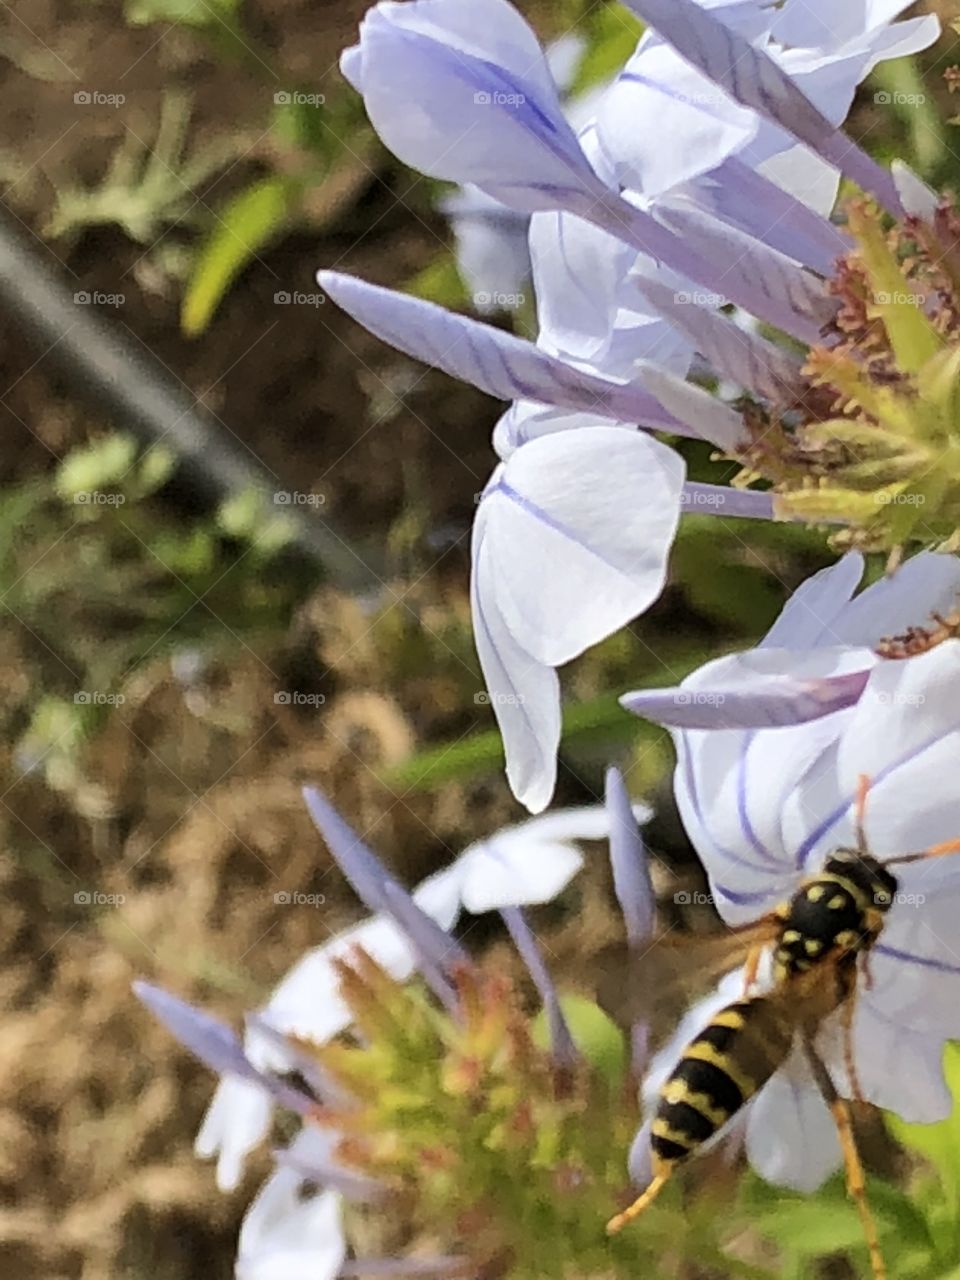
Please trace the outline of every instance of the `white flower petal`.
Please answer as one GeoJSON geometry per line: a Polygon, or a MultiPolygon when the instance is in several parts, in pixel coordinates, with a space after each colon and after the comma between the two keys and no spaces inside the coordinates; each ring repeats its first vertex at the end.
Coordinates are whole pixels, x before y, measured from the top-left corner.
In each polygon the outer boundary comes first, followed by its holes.
{"type": "Polygon", "coordinates": [[[464,877],[464,870],[461,857],[449,866],[423,880],[417,885],[412,894],[414,902],[444,930],[450,930],[454,925],[459,915],[464,877]]]}
{"type": "Polygon", "coordinates": [[[939,195],[930,187],[902,160],[896,158],[891,161],[891,168],[901,200],[908,215],[928,220],[932,220],[939,202],[939,195]]]}
{"type": "Polygon", "coordinates": [[[777,151],[761,163],[755,166],[758,172],[798,200],[820,214],[828,216],[834,208],[840,183],[840,171],[802,144],[795,144],[777,151]]]}
{"type": "Polygon", "coordinates": [[[202,1158],[218,1157],[216,1173],[217,1187],[224,1192],[230,1192],[239,1185],[247,1155],[262,1142],[269,1130],[273,1109],[273,1100],[263,1088],[239,1077],[225,1076],[220,1081],[209,1105],[194,1144],[195,1153],[202,1158]]]}
{"type": "Polygon", "coordinates": [[[921,885],[916,888],[912,902],[910,892],[905,892],[892,908],[882,934],[869,959],[869,970],[873,979],[873,991],[866,994],[871,1003],[895,1024],[927,1036],[942,1038],[960,1038],[960,950],[956,938],[956,924],[960,914],[960,892],[955,885],[949,889],[931,888],[925,894],[921,885]]]}
{"type": "Polygon", "coordinates": [[[487,585],[513,638],[526,653],[551,666],[564,663],[623,626],[657,599],[665,580],[667,559],[679,518],[684,462],[670,448],[640,433],[600,427],[538,438],[513,454],[483,500],[486,516],[484,546],[491,567],[487,585]]]}
{"type": "Polygon", "coordinates": [[[583,855],[569,844],[540,840],[527,845],[493,836],[470,852],[463,887],[463,902],[466,909],[475,914],[506,907],[549,902],[561,892],[583,865],[583,855]]]}
{"type": "Polygon", "coordinates": [[[559,409],[536,401],[516,400],[500,418],[494,431],[493,446],[500,458],[506,460],[520,447],[541,436],[566,431],[600,427],[609,428],[612,424],[623,430],[636,431],[636,424],[631,422],[612,423],[609,419],[576,411],[559,409]]]}
{"type": "Polygon", "coordinates": [[[575,30],[566,33],[551,42],[544,52],[550,73],[560,91],[566,93],[572,86],[588,46],[585,38],[575,30]]]}
{"type": "Polygon", "coordinates": [[[956,607],[960,590],[960,559],[954,556],[922,551],[902,565],[894,574],[884,577],[862,592],[838,614],[830,629],[829,643],[859,644],[874,647],[882,638],[901,633],[912,625],[924,625],[933,611],[947,613],[956,607]]]}
{"type": "MultiPolygon", "coordinates": [[[[867,829],[874,851],[883,857],[903,853],[960,836],[960,798],[955,785],[957,752],[960,747],[960,641],[949,640],[933,650],[906,661],[886,662],[875,668],[840,740],[837,764],[841,797],[854,797],[861,774],[872,780],[867,802],[867,829]]],[[[946,860],[940,865],[931,864],[926,880],[935,882],[942,873],[949,874],[946,860]]]]}
{"type": "Polygon", "coordinates": [[[554,81],[534,32],[507,0],[417,0],[413,3],[382,3],[368,11],[360,30],[360,58],[351,50],[340,65],[363,95],[369,118],[386,145],[405,163],[432,176],[461,183],[471,182],[516,207],[531,209],[552,204],[552,193],[595,191],[601,189],[563,115],[554,81]]]}
{"type": "Polygon", "coordinates": [[[914,1031],[884,1006],[885,995],[874,997],[867,991],[858,1001],[853,1040],[854,1061],[864,1098],[876,1106],[892,1111],[908,1122],[933,1123],[945,1119],[952,1112],[953,1100],[943,1074],[944,1034],[925,1034],[914,1031]]]}
{"type": "Polygon", "coordinates": [[[835,1123],[799,1054],[796,1050],[787,1066],[778,1071],[760,1091],[752,1105],[747,1125],[746,1147],[749,1160],[756,1171],[769,1182],[812,1194],[840,1166],[841,1154],[835,1123]]]}
{"type": "Polygon", "coordinates": [[[759,123],[756,114],[734,102],[726,93],[661,40],[646,37],[605,98],[598,112],[598,130],[607,153],[615,159],[616,181],[651,198],[716,167],[728,156],[743,148],[756,132],[759,123]],[[638,127],[638,121],[669,121],[669,145],[664,145],[664,135],[659,129],[638,127]]]}
{"type": "Polygon", "coordinates": [[[516,641],[503,620],[495,594],[497,566],[493,561],[485,537],[486,522],[482,508],[474,524],[471,596],[475,642],[487,688],[504,744],[508,779],[515,796],[533,813],[540,813],[549,803],[555,784],[561,726],[559,682],[555,671],[534,658],[516,641]]]}
{"type": "Polygon", "coordinates": [[[348,958],[353,948],[359,945],[398,981],[407,979],[415,968],[414,953],[405,935],[390,919],[376,916],[341,934],[332,941],[307,953],[290,971],[274,991],[264,1011],[265,1018],[278,1030],[323,1044],[351,1024],[352,1017],[340,994],[338,981],[333,962],[338,957],[348,958]]]}
{"type": "Polygon", "coordinates": [[[246,1213],[240,1232],[235,1272],[236,1280],[335,1280],[348,1250],[341,1220],[341,1196],[334,1191],[306,1192],[304,1178],[296,1170],[280,1167],[266,1182],[246,1213]]]}
{"type": "Polygon", "coordinates": [[[834,624],[851,599],[863,573],[863,557],[858,553],[849,553],[838,562],[807,579],[791,596],[774,625],[761,642],[763,647],[801,650],[820,644],[835,644],[840,642],[836,634],[834,624]]]}

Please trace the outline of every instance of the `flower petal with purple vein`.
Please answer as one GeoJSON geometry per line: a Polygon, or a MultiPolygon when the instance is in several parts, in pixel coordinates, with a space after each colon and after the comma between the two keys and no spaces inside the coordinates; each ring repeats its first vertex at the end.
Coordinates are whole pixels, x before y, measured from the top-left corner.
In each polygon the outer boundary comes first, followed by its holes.
{"type": "Polygon", "coordinates": [[[336,272],[319,271],[316,280],[331,298],[367,329],[405,354],[423,361],[502,400],[527,399],[686,435],[696,434],[677,421],[642,386],[618,384],[581,371],[539,349],[536,345],[476,320],[449,311],[437,305],[336,272]]]}
{"type": "Polygon", "coordinates": [[[839,130],[835,128],[776,62],[763,50],[754,48],[742,35],[730,29],[693,0],[626,0],[627,5],[666,39],[684,57],[736,100],[787,131],[880,200],[894,216],[902,216],[902,206],[890,175],[839,130]]]}
{"type": "Polygon", "coordinates": [[[483,573],[485,588],[516,643],[537,661],[553,666],[563,664],[616,630],[645,609],[660,593],[665,579],[667,559],[679,518],[685,466],[677,454],[652,437],[611,427],[599,427],[540,437],[514,452],[479,505],[484,519],[484,538],[497,569],[483,573]]]}
{"type": "Polygon", "coordinates": [[[775,728],[806,723],[855,704],[869,680],[869,668],[836,675],[806,679],[788,674],[769,676],[743,672],[744,684],[736,683],[740,673],[731,665],[718,677],[714,687],[699,685],[694,691],[682,688],[643,690],[626,694],[620,700],[622,705],[634,714],[672,728],[715,730],[775,728]]]}

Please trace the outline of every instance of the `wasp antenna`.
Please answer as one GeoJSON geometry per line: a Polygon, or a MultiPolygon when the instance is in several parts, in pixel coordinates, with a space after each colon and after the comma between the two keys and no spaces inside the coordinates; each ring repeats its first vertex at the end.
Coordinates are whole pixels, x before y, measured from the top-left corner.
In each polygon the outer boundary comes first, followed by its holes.
{"type": "Polygon", "coordinates": [[[616,1234],[637,1217],[644,1212],[659,1194],[662,1188],[668,1180],[669,1174],[660,1174],[655,1176],[644,1192],[630,1205],[623,1211],[611,1218],[606,1227],[606,1231],[608,1235],[616,1234]]]}
{"type": "Polygon", "coordinates": [[[869,853],[865,829],[865,815],[867,798],[871,783],[869,775],[861,774],[858,779],[855,803],[855,833],[858,852],[862,855],[869,853]]]}
{"type": "Polygon", "coordinates": [[[960,838],[934,845],[925,850],[905,855],[896,856],[883,861],[882,866],[910,863],[960,852],[960,838]]]}

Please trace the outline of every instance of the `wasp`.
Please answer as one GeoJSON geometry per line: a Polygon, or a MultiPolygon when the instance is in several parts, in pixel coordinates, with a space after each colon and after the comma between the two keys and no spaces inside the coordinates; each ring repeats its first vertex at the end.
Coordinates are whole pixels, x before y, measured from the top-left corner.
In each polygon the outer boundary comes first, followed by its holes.
{"type": "Polygon", "coordinates": [[[804,880],[790,899],[759,920],[737,931],[747,939],[743,997],[721,1009],[687,1046],[661,1088],[651,1128],[652,1181],[640,1197],[606,1225],[612,1235],[637,1217],[652,1203],[677,1168],[725,1126],[786,1061],[798,1039],[818,1087],[835,1121],[843,1153],[847,1187],[861,1218],[874,1280],[886,1280],[886,1270],[866,1193],[864,1175],[851,1124],[849,1101],[839,1095],[815,1044],[823,1022],[838,1012],[842,1020],[845,1062],[854,1100],[862,1100],[852,1049],[852,1024],[860,972],[869,984],[869,958],[899,887],[890,866],[960,851],[960,839],[880,861],[869,852],[864,829],[864,815],[869,779],[860,777],[855,810],[856,848],[838,848],[829,855],[822,870],[804,880]],[[763,953],[773,945],[773,974],[769,991],[752,995],[763,953]]]}

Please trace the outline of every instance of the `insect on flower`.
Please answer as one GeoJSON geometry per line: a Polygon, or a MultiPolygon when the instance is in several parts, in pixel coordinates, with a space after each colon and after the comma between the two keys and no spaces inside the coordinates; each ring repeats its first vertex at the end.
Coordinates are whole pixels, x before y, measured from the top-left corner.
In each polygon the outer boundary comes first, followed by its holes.
{"type": "Polygon", "coordinates": [[[853,1100],[863,1101],[853,1054],[852,1027],[860,972],[870,986],[869,954],[882,933],[885,916],[896,899],[898,880],[888,867],[960,852],[960,838],[917,852],[880,860],[870,854],[863,822],[870,779],[861,775],[856,802],[856,848],[838,848],[829,855],[821,871],[803,880],[793,896],[762,918],[735,931],[747,948],[743,997],[721,1009],[689,1043],[660,1090],[650,1138],[653,1178],[643,1194],[607,1224],[608,1234],[617,1233],[652,1203],[677,1167],[705,1145],[785,1063],[798,1037],[814,1080],[834,1120],[843,1153],[848,1192],[856,1204],[869,1251],[874,1280],[884,1280],[887,1274],[865,1189],[864,1175],[853,1131],[848,1100],[840,1096],[815,1043],[826,1018],[839,1012],[844,1040],[844,1057],[853,1100]],[[765,994],[751,994],[765,949],[774,944],[772,986],[765,994]]]}

